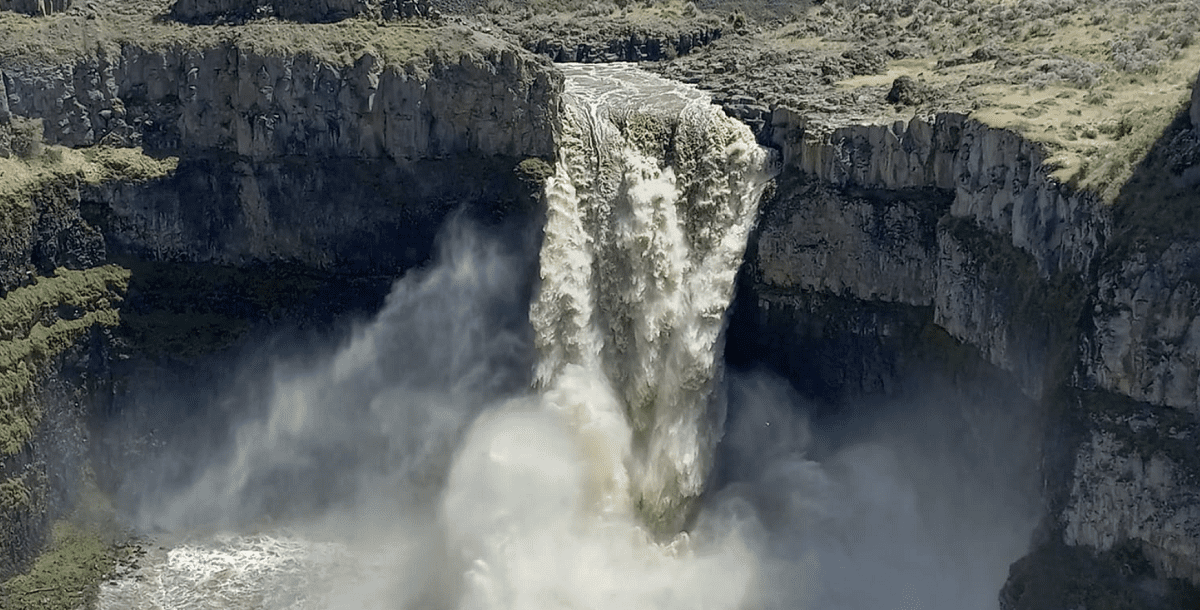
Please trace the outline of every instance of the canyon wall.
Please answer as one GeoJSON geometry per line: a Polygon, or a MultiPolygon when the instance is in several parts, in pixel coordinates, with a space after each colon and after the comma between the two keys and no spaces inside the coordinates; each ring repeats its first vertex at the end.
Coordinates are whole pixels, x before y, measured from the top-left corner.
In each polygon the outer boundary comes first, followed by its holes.
{"type": "Polygon", "coordinates": [[[5,62],[0,81],[0,373],[0,578],[23,568],[44,542],[51,518],[72,505],[64,494],[80,486],[85,418],[105,411],[92,400],[113,396],[114,363],[130,357],[177,358],[226,346],[255,321],[338,307],[378,306],[391,278],[428,259],[439,225],[460,209],[487,221],[535,211],[538,159],[552,157],[562,78],[547,61],[494,39],[450,28],[404,63],[391,62],[367,50],[339,57],[260,52],[232,41],[206,46],[103,45],[70,61],[33,55],[5,62]]]}
{"type": "MultiPolygon", "coordinates": [[[[48,145],[137,152],[114,156],[48,153],[54,172],[4,185],[0,250],[0,356],[16,390],[0,404],[5,452],[0,460],[0,523],[15,525],[2,533],[0,575],[22,566],[43,538],[55,487],[46,454],[71,414],[86,408],[64,388],[85,388],[81,378],[105,379],[94,363],[128,321],[120,308],[137,276],[103,264],[119,257],[162,264],[246,267],[284,263],[335,273],[393,275],[426,259],[436,227],[459,205],[494,216],[528,206],[537,183],[534,159],[553,157],[561,78],[550,64],[510,45],[480,39],[460,49],[434,49],[401,64],[364,51],[340,59],[253,50],[249,45],[107,46],[69,62],[30,58],[5,64],[0,82],[0,151],[15,155],[14,135],[37,120],[48,145]]],[[[1200,425],[1200,242],[1181,238],[1153,247],[1130,245],[1120,209],[1053,179],[1042,147],[1016,134],[949,111],[885,124],[814,116],[781,106],[772,110],[770,131],[785,165],[749,250],[737,314],[754,333],[742,352],[761,351],[810,394],[838,399],[890,390],[913,352],[972,349],[1047,410],[1045,528],[1054,542],[1106,553],[1131,543],[1163,574],[1200,583],[1200,425]]],[[[1200,130],[1200,84],[1184,127],[1200,130]]]]}
{"type": "Polygon", "coordinates": [[[112,180],[83,191],[84,208],[94,212],[93,224],[103,229],[111,252],[158,260],[185,260],[237,264],[253,261],[290,261],[319,268],[389,273],[423,260],[442,216],[463,205],[497,213],[528,197],[531,185],[516,172],[522,159],[554,155],[553,133],[562,79],[548,63],[492,39],[473,47],[435,48],[405,64],[390,64],[368,52],[340,62],[308,55],[262,55],[232,43],[205,48],[170,47],[159,51],[128,44],[111,54],[102,51],[69,64],[26,63],[7,67],[4,77],[13,114],[43,118],[46,143],[67,146],[141,146],[151,158],[179,158],[176,172],[132,186],[112,180]]]}
{"type": "MultiPolygon", "coordinates": [[[[774,111],[772,132],[786,164],[777,195],[767,204],[748,261],[744,293],[758,333],[790,335],[793,358],[772,357],[777,365],[796,378],[821,377],[808,387],[841,388],[833,399],[885,390],[901,376],[902,354],[929,348],[925,324],[941,329],[1011,377],[1028,397],[1042,401],[1049,416],[1045,455],[1065,454],[1059,464],[1047,456],[1044,477],[1062,489],[1048,491],[1046,528],[1057,542],[1105,553],[1132,542],[1162,576],[1200,582],[1200,514],[1195,508],[1200,492],[1200,457],[1197,453],[1200,364],[1200,295],[1196,281],[1200,250],[1194,237],[1149,234],[1134,249],[1128,199],[1106,205],[1095,195],[1063,185],[1050,175],[1043,147],[1018,135],[957,114],[920,116],[898,123],[838,122],[780,107],[774,111]],[[854,327],[831,322],[813,333],[814,313],[832,315],[816,303],[842,301],[845,317],[867,322],[854,327]]],[[[1185,187],[1164,200],[1172,213],[1185,213],[1196,199],[1185,187]]],[[[1179,134],[1166,133],[1159,142],[1181,142],[1179,134]]],[[[1145,164],[1157,162],[1153,149],[1145,164]]]]}

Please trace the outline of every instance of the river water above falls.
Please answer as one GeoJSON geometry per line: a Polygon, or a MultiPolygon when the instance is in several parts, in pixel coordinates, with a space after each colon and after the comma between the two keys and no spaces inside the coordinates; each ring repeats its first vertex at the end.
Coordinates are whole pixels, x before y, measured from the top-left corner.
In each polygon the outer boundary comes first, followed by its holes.
{"type": "Polygon", "coordinates": [[[522,228],[482,229],[460,218],[444,226],[433,262],[397,281],[382,311],[336,346],[300,357],[260,352],[228,386],[213,390],[213,406],[250,413],[221,444],[168,447],[131,471],[122,492],[132,522],[148,536],[140,568],[102,586],[101,609],[384,608],[542,609],[589,608],[992,608],[1008,563],[1021,554],[1032,524],[1022,485],[1027,463],[985,463],[992,449],[1022,434],[997,424],[990,410],[939,398],[904,410],[902,426],[878,417],[871,428],[901,431],[831,448],[819,463],[807,457],[814,443],[801,404],[783,382],[762,374],[724,374],[721,355],[725,314],[768,173],[769,158],[744,125],[728,118],[698,90],[620,66],[568,66],[558,162],[545,190],[546,222],[539,240],[522,228]],[[981,453],[951,454],[937,439],[950,443],[966,430],[981,453]],[[705,490],[709,474],[722,458],[725,485],[705,490]]]}

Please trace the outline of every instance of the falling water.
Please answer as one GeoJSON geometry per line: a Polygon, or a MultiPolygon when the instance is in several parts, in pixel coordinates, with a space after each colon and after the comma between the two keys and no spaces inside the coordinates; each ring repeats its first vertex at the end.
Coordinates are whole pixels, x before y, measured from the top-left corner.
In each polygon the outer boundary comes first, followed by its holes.
{"type": "MultiPolygon", "coordinates": [[[[803,404],[779,379],[722,374],[723,322],[770,161],[744,126],[724,116],[702,92],[625,66],[563,66],[567,77],[555,173],[546,183],[546,221],[539,240],[455,219],[444,226],[432,264],[398,279],[382,311],[327,354],[248,358],[229,387],[207,388],[219,410],[250,413],[218,449],[193,432],[130,467],[119,498],[150,549],[137,569],[101,587],[101,610],[258,609],[476,610],[820,608],[826,610],[987,608],[1031,531],[1026,462],[996,459],[1014,451],[1028,459],[1029,435],[1001,424],[1028,421],[1007,410],[938,396],[927,409],[903,405],[858,439],[830,448],[816,462],[803,404]],[[705,492],[720,440],[726,485],[705,492]]],[[[172,413],[170,393],[158,392],[143,411],[172,413]]]]}
{"type": "MultiPolygon", "coordinates": [[[[505,390],[522,331],[486,312],[509,308],[522,264],[470,230],[452,230],[437,265],[398,282],[383,313],[315,370],[274,374],[266,415],[239,428],[234,448],[173,494],[154,494],[138,508],[145,527],[184,532],[198,528],[259,529],[278,514],[319,513],[307,522],[338,523],[338,534],[312,538],[343,538],[346,521],[377,521],[381,511],[397,510],[392,564],[415,574],[417,561],[444,567],[426,582],[372,601],[329,588],[371,589],[360,575],[389,551],[340,550],[289,531],[192,537],[160,547],[139,574],[104,587],[102,608],[324,608],[353,597],[355,607],[563,608],[574,607],[735,608],[750,579],[752,559],[740,544],[696,550],[682,529],[703,489],[725,418],[719,385],[722,327],[766,174],[767,155],[745,126],[725,116],[703,93],[627,66],[568,67],[556,171],[545,186],[546,220],[539,259],[540,279],[528,316],[536,355],[531,393],[505,390]],[[703,584],[726,582],[719,594],[703,584]]],[[[371,538],[389,528],[373,524],[371,538]]]]}
{"type": "Polygon", "coordinates": [[[714,389],[720,378],[721,333],[734,282],[767,175],[767,155],[744,125],[725,116],[702,92],[651,76],[633,67],[567,67],[566,109],[556,172],[546,186],[547,218],[541,256],[541,287],[530,314],[536,332],[540,360],[535,377],[552,405],[563,412],[599,451],[595,465],[610,510],[632,498],[639,515],[659,534],[679,532],[704,487],[724,421],[723,405],[714,389]]]}

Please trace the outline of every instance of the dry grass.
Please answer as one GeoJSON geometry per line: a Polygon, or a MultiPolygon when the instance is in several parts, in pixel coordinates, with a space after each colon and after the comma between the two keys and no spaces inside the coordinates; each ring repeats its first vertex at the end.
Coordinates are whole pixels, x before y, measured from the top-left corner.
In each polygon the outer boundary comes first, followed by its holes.
{"type": "Polygon", "coordinates": [[[1200,0],[1153,2],[1142,0],[996,0],[973,2],[950,0],[840,0],[812,8],[806,16],[766,35],[778,49],[838,54],[859,45],[873,45],[893,55],[883,74],[853,77],[836,84],[841,91],[885,88],[897,77],[906,75],[946,93],[942,101],[989,125],[1014,130],[1046,147],[1054,179],[1098,193],[1110,204],[1157,139],[1186,104],[1200,64],[1200,0]]]}
{"type": "Polygon", "coordinates": [[[93,18],[74,13],[64,13],[38,19],[10,12],[0,12],[0,59],[7,61],[67,62],[94,54],[99,48],[115,56],[122,45],[135,45],[151,50],[173,48],[203,49],[219,46],[232,46],[267,55],[309,55],[336,65],[349,65],[368,51],[392,66],[425,62],[431,49],[451,57],[474,49],[499,47],[503,44],[494,38],[462,27],[418,20],[390,21],[356,18],[334,23],[306,24],[270,19],[257,20],[238,26],[212,25],[185,25],[166,18],[169,2],[154,0],[136,3],[112,0],[100,4],[98,16],[93,18]]]}

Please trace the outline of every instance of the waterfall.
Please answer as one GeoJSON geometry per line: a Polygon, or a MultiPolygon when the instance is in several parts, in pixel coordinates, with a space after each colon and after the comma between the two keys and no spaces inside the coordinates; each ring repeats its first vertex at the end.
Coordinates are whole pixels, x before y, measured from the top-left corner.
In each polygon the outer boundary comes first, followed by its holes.
{"type": "Polygon", "coordinates": [[[631,66],[568,66],[557,165],[546,186],[547,216],[540,259],[541,285],[530,312],[540,358],[535,383],[601,453],[593,478],[603,481],[605,509],[618,510],[627,499],[649,527],[661,535],[680,531],[703,488],[725,417],[719,391],[722,327],[759,199],[767,180],[767,155],[745,125],[725,116],[706,94],[688,86],[658,78],[631,66]]]}
{"type": "Polygon", "coordinates": [[[754,517],[739,512],[740,499],[700,512],[699,501],[724,424],[721,355],[725,313],[767,175],[768,156],[744,125],[726,117],[703,93],[627,66],[565,67],[567,82],[557,168],[545,187],[546,213],[535,296],[526,289],[535,252],[525,239],[505,239],[460,219],[443,230],[434,262],[397,280],[383,310],[328,354],[294,365],[270,364],[214,402],[261,404],[260,415],[239,423],[229,447],[164,456],[128,473],[141,529],[171,533],[137,570],[101,587],[99,607],[107,610],[175,608],[557,610],[568,608],[733,609],[754,595],[763,545],[754,517]]]}

